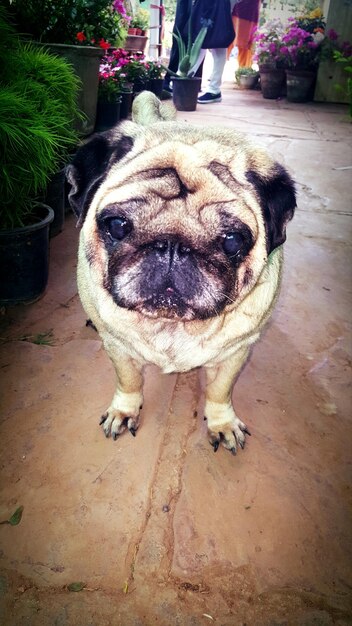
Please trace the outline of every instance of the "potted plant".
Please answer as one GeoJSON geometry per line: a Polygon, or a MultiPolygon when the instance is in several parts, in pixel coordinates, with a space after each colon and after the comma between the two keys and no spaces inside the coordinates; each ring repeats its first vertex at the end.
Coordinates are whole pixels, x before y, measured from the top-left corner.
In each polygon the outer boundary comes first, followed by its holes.
{"type": "Polygon", "coordinates": [[[187,41],[185,43],[180,32],[173,33],[173,36],[176,40],[178,46],[179,60],[179,65],[177,74],[166,68],[168,73],[173,76],[173,102],[177,110],[184,111],[192,111],[196,110],[198,93],[199,93],[201,84],[201,78],[194,76],[193,68],[197,60],[208,29],[207,25],[202,26],[193,43],[192,40],[192,21],[190,16],[188,23],[187,41]]]}
{"type": "Polygon", "coordinates": [[[165,72],[165,68],[163,66],[160,61],[148,60],[145,65],[147,72],[147,89],[152,92],[158,97],[161,98],[163,89],[163,85],[165,72]]]}
{"type": "Polygon", "coordinates": [[[122,118],[126,118],[132,105],[132,85],[127,80],[126,74],[123,71],[123,63],[128,57],[128,53],[122,49],[110,50],[104,57],[100,65],[99,78],[96,130],[105,130],[115,125],[119,120],[121,116],[121,104],[126,104],[125,99],[126,95],[130,96],[127,106],[127,110],[123,109],[122,118]]]}
{"type": "Polygon", "coordinates": [[[238,85],[241,89],[253,89],[256,85],[258,81],[259,75],[258,71],[250,67],[241,67],[236,70],[235,75],[236,81],[238,85]]]}
{"type": "Polygon", "coordinates": [[[128,52],[126,56],[119,61],[121,75],[124,77],[125,82],[133,85],[133,93],[138,93],[147,88],[148,74],[144,59],[145,59],[144,54],[136,52],[132,53],[128,52]]]}
{"type": "Polygon", "coordinates": [[[65,2],[52,2],[48,0],[4,0],[18,32],[27,34],[34,40],[48,47],[58,55],[62,56],[70,62],[81,81],[81,87],[78,97],[78,106],[85,114],[85,118],[76,121],[77,130],[84,135],[90,134],[94,129],[97,101],[99,66],[101,58],[105,50],[112,46],[118,46],[122,44],[126,36],[127,30],[127,15],[122,0],[93,0],[65,0],[65,2]]]}
{"type": "Polygon", "coordinates": [[[287,82],[287,99],[292,102],[305,102],[313,99],[314,95],[317,73],[320,62],[332,59],[335,51],[347,49],[348,41],[339,47],[338,34],[332,29],[326,30],[326,24],[321,9],[316,9],[310,13],[296,19],[290,19],[285,33],[282,38],[283,42],[282,53],[285,59],[287,82]]]}
{"type": "Polygon", "coordinates": [[[45,290],[48,274],[49,240],[49,226],[54,217],[53,210],[38,201],[44,194],[50,176],[56,172],[70,149],[77,145],[77,135],[73,128],[72,121],[77,112],[76,102],[77,78],[66,62],[30,43],[22,43],[6,21],[5,14],[0,11],[0,60],[2,68],[0,98],[0,140],[2,148],[0,155],[1,180],[0,187],[0,302],[9,303],[36,300],[45,290]]]}
{"type": "Polygon", "coordinates": [[[136,35],[145,36],[146,31],[149,27],[149,13],[147,9],[139,8],[131,19],[130,23],[130,27],[134,28],[136,31],[136,35]]]}
{"type": "Polygon", "coordinates": [[[263,97],[269,99],[277,99],[282,95],[285,83],[285,72],[283,67],[283,63],[281,50],[283,45],[282,39],[285,29],[282,23],[278,18],[267,22],[254,36],[255,48],[254,60],[258,63],[259,68],[260,84],[263,97]]]}
{"type": "Polygon", "coordinates": [[[134,16],[130,17],[128,33],[125,43],[125,48],[131,52],[144,52],[146,46],[147,40],[146,31],[149,27],[149,12],[145,9],[139,8],[134,16]]]}
{"type": "Polygon", "coordinates": [[[333,57],[334,61],[340,65],[346,73],[346,77],[345,85],[343,86],[339,84],[335,85],[336,89],[341,92],[345,92],[348,99],[349,107],[349,114],[352,119],[352,49],[351,45],[347,41],[345,46],[343,46],[342,50],[334,50],[333,57]]]}
{"type": "Polygon", "coordinates": [[[282,38],[282,44],[281,51],[285,59],[287,92],[287,100],[294,102],[304,102],[313,98],[317,71],[320,59],[321,45],[324,39],[324,34],[325,24],[319,19],[318,24],[320,25],[315,27],[316,20],[311,20],[312,24],[310,28],[308,17],[297,19],[290,19],[287,29],[282,38]]]}

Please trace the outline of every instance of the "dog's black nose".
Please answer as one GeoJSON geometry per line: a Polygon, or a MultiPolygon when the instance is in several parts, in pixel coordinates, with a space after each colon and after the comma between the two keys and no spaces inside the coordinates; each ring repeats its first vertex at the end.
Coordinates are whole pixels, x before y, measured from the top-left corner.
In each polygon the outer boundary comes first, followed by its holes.
{"type": "Polygon", "coordinates": [[[177,241],[166,239],[158,240],[154,241],[151,245],[152,248],[160,253],[168,253],[173,258],[175,254],[181,256],[187,255],[191,252],[191,248],[182,242],[175,240],[177,241]]]}

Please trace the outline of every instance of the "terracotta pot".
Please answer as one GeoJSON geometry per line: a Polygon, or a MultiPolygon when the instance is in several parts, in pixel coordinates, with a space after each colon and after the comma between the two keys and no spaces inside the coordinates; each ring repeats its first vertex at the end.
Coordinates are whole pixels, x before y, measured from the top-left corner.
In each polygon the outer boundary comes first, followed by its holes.
{"type": "Polygon", "coordinates": [[[144,52],[147,43],[148,37],[143,36],[131,35],[127,35],[124,46],[124,50],[125,49],[129,51],[144,52]]]}
{"type": "Polygon", "coordinates": [[[133,35],[134,37],[137,33],[137,29],[135,28],[130,27],[132,28],[128,28],[128,35],[133,35]]]}

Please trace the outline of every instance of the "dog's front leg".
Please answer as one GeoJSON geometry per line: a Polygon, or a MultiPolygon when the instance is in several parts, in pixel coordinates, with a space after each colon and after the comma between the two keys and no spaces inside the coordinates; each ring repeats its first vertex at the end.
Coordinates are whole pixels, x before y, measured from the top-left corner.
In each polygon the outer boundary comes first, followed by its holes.
{"type": "Polygon", "coordinates": [[[208,433],[210,442],[216,452],[221,442],[225,448],[236,454],[238,444],[242,449],[245,444],[245,434],[251,435],[245,424],[237,417],[232,404],[232,391],[236,378],[248,357],[250,347],[246,346],[237,351],[233,357],[221,363],[219,366],[211,368],[205,368],[206,376],[206,384],[205,417],[208,422],[208,433]]]}
{"type": "Polygon", "coordinates": [[[114,440],[127,428],[134,437],[139,425],[139,415],[143,402],[143,370],[141,365],[126,355],[118,353],[112,352],[109,347],[105,346],[113,363],[116,372],[117,380],[117,385],[115,393],[110,406],[101,418],[100,423],[103,427],[104,432],[107,438],[111,435],[114,440]]]}

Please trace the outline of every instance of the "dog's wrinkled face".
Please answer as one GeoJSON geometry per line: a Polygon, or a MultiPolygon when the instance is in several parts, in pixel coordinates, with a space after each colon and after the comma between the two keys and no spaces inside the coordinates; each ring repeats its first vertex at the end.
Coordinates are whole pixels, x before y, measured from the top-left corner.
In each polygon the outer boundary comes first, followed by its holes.
{"type": "Polygon", "coordinates": [[[167,123],[141,130],[130,122],[121,126],[118,135],[107,134],[93,140],[81,149],[81,154],[71,166],[69,178],[72,185],[71,202],[83,223],[84,252],[94,274],[118,306],[137,311],[146,316],[185,320],[204,319],[218,315],[227,308],[234,308],[257,281],[270,252],[285,240],[285,223],[292,217],[295,201],[292,182],[283,168],[238,142],[238,137],[167,123]]]}

